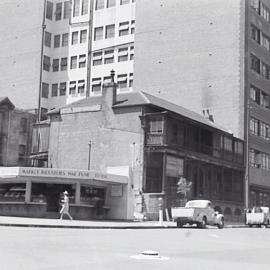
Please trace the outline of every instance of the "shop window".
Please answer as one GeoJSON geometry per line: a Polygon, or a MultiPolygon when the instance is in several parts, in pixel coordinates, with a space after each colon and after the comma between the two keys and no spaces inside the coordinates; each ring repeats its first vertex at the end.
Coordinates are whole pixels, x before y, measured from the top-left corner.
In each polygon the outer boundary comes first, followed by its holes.
{"type": "Polygon", "coordinates": [[[26,184],[22,183],[13,183],[11,184],[0,184],[0,201],[5,202],[21,202],[25,201],[25,194],[26,184]]]}
{"type": "Polygon", "coordinates": [[[104,206],[105,200],[105,190],[104,188],[92,187],[94,186],[81,185],[81,195],[80,200],[81,204],[84,204],[97,206],[98,203],[99,205],[101,201],[104,206]]]}

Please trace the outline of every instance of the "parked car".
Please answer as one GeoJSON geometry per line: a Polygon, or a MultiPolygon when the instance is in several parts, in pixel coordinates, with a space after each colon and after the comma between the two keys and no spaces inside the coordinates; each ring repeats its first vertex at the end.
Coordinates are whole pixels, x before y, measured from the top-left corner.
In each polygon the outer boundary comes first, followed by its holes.
{"type": "Polygon", "coordinates": [[[254,225],[259,226],[263,225],[267,226],[270,225],[270,220],[269,207],[253,207],[253,208],[248,210],[246,214],[246,224],[250,226],[251,227],[254,225]]]}
{"type": "Polygon", "coordinates": [[[183,225],[187,224],[191,225],[195,224],[200,228],[206,228],[206,225],[212,225],[217,226],[221,230],[224,226],[224,216],[213,209],[212,204],[209,200],[191,200],[186,203],[185,207],[174,207],[171,209],[172,215],[173,220],[177,223],[177,227],[183,227],[183,225]]]}

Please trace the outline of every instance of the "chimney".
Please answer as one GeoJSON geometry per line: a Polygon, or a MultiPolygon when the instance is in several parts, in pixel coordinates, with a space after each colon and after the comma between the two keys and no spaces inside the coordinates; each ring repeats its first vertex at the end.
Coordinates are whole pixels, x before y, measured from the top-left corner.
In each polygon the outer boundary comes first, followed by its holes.
{"type": "Polygon", "coordinates": [[[107,104],[112,106],[116,104],[117,88],[117,82],[116,84],[114,79],[115,75],[115,71],[113,70],[111,70],[110,77],[111,81],[107,83],[103,84],[103,86],[102,93],[107,104]]]}

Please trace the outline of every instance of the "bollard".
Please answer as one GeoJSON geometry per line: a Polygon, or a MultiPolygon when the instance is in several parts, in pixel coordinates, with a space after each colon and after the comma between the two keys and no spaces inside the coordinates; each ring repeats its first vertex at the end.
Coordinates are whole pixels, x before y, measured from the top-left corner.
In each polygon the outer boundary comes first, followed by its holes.
{"type": "Polygon", "coordinates": [[[163,200],[160,196],[159,201],[159,225],[162,226],[163,226],[163,200]]]}

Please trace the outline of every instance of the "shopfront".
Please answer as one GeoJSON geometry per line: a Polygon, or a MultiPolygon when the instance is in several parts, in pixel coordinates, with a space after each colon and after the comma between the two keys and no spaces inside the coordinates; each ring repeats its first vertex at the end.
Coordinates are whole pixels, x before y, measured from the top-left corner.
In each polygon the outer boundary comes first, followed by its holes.
{"type": "Polygon", "coordinates": [[[70,204],[70,211],[72,216],[76,219],[81,219],[85,220],[94,219],[127,219],[129,215],[128,210],[128,177],[91,171],[43,168],[9,167],[0,167],[0,215],[53,218],[59,217],[59,210],[61,206],[61,197],[64,191],[68,191],[70,204]]]}

